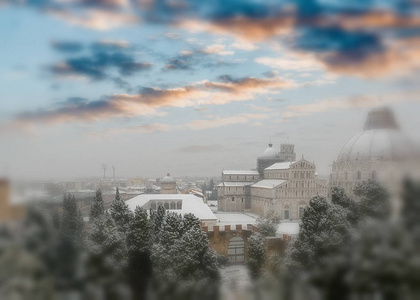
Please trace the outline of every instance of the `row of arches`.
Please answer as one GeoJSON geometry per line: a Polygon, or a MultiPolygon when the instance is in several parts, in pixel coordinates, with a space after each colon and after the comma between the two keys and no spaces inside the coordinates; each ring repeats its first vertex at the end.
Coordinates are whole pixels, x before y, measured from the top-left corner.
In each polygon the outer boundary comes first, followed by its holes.
{"type": "Polygon", "coordinates": [[[182,201],[151,201],[150,208],[156,210],[160,206],[164,207],[167,211],[169,209],[172,210],[181,210],[182,208],[182,201]]]}

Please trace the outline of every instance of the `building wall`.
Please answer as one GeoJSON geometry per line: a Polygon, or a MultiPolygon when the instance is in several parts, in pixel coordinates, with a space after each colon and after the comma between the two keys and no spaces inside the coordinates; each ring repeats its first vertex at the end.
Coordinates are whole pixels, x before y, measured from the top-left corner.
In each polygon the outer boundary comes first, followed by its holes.
{"type": "Polygon", "coordinates": [[[10,189],[10,182],[6,179],[0,179],[0,222],[6,222],[18,220],[24,217],[25,209],[24,205],[20,205],[11,203],[10,198],[11,200],[10,189]]]}

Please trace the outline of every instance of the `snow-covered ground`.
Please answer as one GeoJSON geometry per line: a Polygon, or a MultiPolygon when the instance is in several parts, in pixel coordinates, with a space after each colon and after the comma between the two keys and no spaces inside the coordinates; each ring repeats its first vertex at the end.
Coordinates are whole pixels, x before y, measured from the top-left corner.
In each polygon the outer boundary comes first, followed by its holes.
{"type": "Polygon", "coordinates": [[[220,267],[221,282],[222,284],[220,289],[221,293],[221,299],[224,300],[247,299],[251,299],[250,294],[251,287],[251,283],[247,268],[244,264],[240,265],[231,265],[221,268],[220,267]]]}
{"type": "Polygon", "coordinates": [[[238,213],[226,212],[217,212],[219,213],[215,214],[218,219],[218,224],[219,226],[230,225],[237,225],[241,224],[244,228],[248,224],[255,224],[256,220],[257,217],[249,214],[238,213]]]}
{"type": "Polygon", "coordinates": [[[293,235],[291,236],[296,235],[299,233],[299,222],[281,222],[277,229],[276,233],[281,236],[282,235],[284,234],[293,235]]]}

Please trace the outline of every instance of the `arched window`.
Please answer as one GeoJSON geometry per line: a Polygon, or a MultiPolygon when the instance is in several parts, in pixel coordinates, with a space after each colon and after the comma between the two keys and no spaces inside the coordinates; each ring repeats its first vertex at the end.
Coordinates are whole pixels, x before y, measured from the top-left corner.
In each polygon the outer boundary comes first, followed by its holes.
{"type": "Polygon", "coordinates": [[[171,202],[170,205],[170,209],[176,209],[176,205],[175,202],[171,202]]]}
{"type": "Polygon", "coordinates": [[[164,207],[165,209],[169,209],[169,203],[165,202],[167,203],[164,203],[164,207]]]}
{"type": "Polygon", "coordinates": [[[176,209],[178,209],[178,210],[182,209],[182,202],[180,201],[178,201],[176,205],[176,209]]]}

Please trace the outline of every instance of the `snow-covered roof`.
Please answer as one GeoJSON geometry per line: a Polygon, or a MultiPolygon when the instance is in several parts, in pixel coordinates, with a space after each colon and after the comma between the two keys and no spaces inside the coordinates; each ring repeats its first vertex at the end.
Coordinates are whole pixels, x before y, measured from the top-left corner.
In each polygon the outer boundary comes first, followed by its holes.
{"type": "Polygon", "coordinates": [[[160,201],[182,201],[182,208],[175,210],[167,209],[167,211],[175,212],[183,215],[187,213],[191,213],[201,220],[217,220],[216,216],[212,212],[208,206],[204,203],[202,199],[194,195],[190,194],[143,194],[126,201],[126,203],[131,211],[134,211],[137,206],[145,206],[148,202],[153,201],[159,202],[160,201]]]}
{"type": "Polygon", "coordinates": [[[282,170],[289,169],[291,164],[295,163],[293,162],[279,162],[281,163],[276,163],[264,169],[267,170],[282,170]]]}
{"type": "Polygon", "coordinates": [[[242,187],[247,185],[251,185],[253,183],[251,182],[223,182],[218,185],[218,186],[235,187],[242,187]]]}
{"type": "Polygon", "coordinates": [[[225,170],[221,173],[224,175],[259,175],[259,172],[255,170],[225,170]]]}
{"type": "Polygon", "coordinates": [[[286,180],[278,180],[264,179],[252,185],[252,187],[263,188],[273,188],[277,186],[286,182],[288,181],[286,180]]]}

